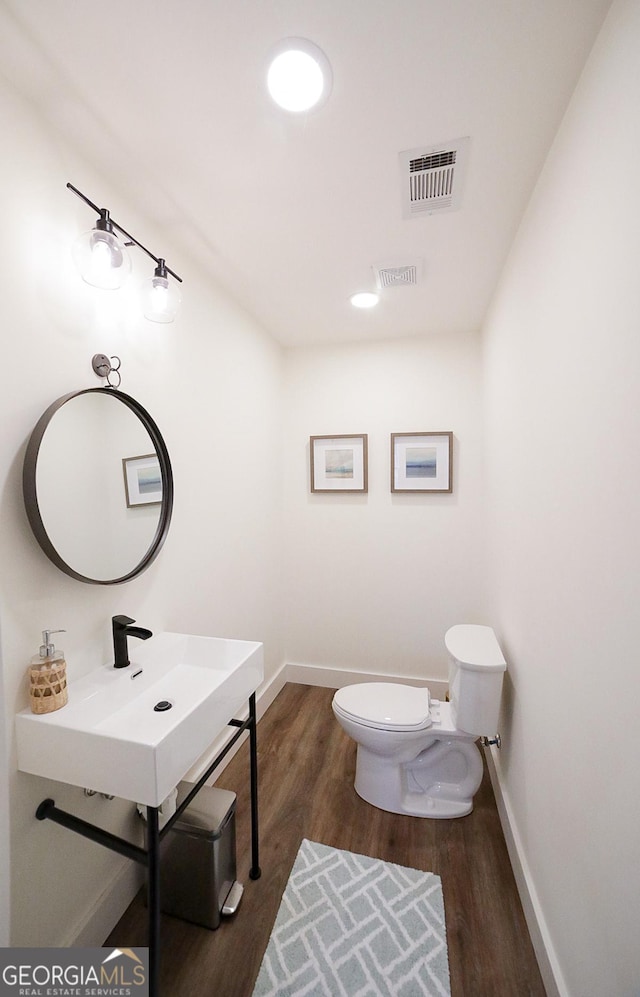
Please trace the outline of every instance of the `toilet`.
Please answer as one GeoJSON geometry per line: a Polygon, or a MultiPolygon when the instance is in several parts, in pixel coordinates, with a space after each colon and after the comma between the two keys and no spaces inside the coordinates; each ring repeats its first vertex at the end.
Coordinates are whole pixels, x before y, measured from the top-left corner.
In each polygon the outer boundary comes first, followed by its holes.
{"type": "Polygon", "coordinates": [[[481,783],[483,770],[482,757],[476,742],[479,736],[494,736],[497,728],[503,678],[506,664],[492,627],[472,624],[451,626],[444,637],[449,659],[449,703],[431,699],[428,688],[381,682],[354,684],[336,691],[332,704],[333,712],[341,726],[357,743],[355,789],[359,796],[372,805],[389,812],[429,818],[450,818],[466,816],[473,810],[473,798],[481,783]]]}

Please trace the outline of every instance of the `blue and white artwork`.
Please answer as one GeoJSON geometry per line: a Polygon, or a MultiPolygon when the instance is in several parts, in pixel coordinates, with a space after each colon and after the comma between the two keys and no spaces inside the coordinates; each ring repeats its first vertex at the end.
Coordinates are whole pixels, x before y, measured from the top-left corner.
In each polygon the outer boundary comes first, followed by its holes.
{"type": "Polygon", "coordinates": [[[160,469],[158,461],[156,463],[146,467],[141,467],[137,469],[137,475],[138,491],[141,496],[162,492],[162,482],[160,469]]]}
{"type": "Polygon", "coordinates": [[[405,460],[406,465],[405,472],[407,478],[437,478],[437,449],[433,447],[406,447],[405,460]]]}
{"type": "Polygon", "coordinates": [[[152,454],[123,459],[124,478],[127,508],[138,506],[156,504],[162,502],[163,492],[162,476],[158,454],[152,454]]]}
{"type": "Polygon", "coordinates": [[[354,475],[354,452],[353,448],[342,448],[338,449],[329,449],[325,450],[325,473],[327,478],[334,479],[353,479],[354,475]]]}

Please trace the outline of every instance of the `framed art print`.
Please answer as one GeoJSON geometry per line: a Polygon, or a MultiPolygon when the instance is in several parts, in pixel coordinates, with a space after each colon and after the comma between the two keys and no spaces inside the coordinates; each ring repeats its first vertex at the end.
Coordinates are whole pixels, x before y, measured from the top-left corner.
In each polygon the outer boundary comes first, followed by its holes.
{"type": "Polygon", "coordinates": [[[420,432],[407,434],[391,433],[391,492],[443,492],[448,493],[452,491],[452,452],[453,432],[420,432]]]}
{"type": "Polygon", "coordinates": [[[128,508],[136,506],[162,503],[162,480],[159,459],[156,453],[136,457],[126,458],[122,460],[125,487],[126,503],[128,508]]]}
{"type": "Polygon", "coordinates": [[[367,492],[367,434],[357,435],[319,436],[310,436],[310,458],[311,492],[367,492]]]}

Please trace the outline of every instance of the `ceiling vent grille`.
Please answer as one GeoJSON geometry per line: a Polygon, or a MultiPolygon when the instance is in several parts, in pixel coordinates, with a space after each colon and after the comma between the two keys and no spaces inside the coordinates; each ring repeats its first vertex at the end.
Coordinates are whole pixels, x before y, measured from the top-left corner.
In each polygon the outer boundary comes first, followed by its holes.
{"type": "Polygon", "coordinates": [[[467,137],[434,146],[418,148],[400,153],[403,181],[403,217],[407,218],[444,211],[454,210],[459,207],[463,174],[466,162],[469,139],[467,137]]]}
{"type": "Polygon", "coordinates": [[[401,262],[397,261],[374,264],[373,269],[378,290],[392,287],[413,285],[417,284],[422,274],[422,260],[414,259],[415,260],[401,262]]]}

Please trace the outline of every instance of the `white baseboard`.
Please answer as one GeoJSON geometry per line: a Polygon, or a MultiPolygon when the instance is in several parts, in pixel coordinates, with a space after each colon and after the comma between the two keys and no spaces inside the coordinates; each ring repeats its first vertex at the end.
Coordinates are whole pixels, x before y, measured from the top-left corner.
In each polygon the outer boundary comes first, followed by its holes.
{"type": "Polygon", "coordinates": [[[444,699],[448,690],[448,682],[442,680],[430,679],[419,680],[415,677],[362,672],[321,666],[289,663],[284,666],[285,676],[285,681],[290,682],[337,689],[347,685],[365,682],[387,682],[417,686],[428,686],[432,697],[438,699],[444,699]]]}
{"type": "Polygon", "coordinates": [[[495,759],[496,747],[485,749],[485,755],[505,839],[519,895],[546,992],[548,997],[570,997],[568,990],[561,971],[531,876],[507,793],[503,789],[495,759]]]}

